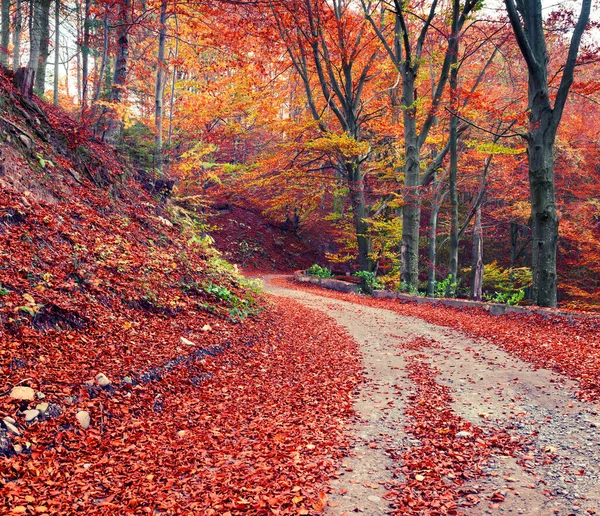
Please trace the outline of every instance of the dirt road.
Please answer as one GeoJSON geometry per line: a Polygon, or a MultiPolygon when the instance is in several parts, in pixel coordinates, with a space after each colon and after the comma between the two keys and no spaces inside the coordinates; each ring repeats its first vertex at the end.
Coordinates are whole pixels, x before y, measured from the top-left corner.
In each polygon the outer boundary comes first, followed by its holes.
{"type": "Polygon", "coordinates": [[[582,402],[573,395],[575,384],[548,370],[535,370],[528,364],[507,354],[489,342],[474,341],[459,332],[379,308],[373,308],[273,285],[265,277],[265,290],[273,295],[291,298],[332,318],[352,335],[361,346],[366,382],[356,398],[355,406],[359,419],[349,430],[356,439],[351,455],[346,459],[337,479],[333,481],[327,514],[334,515],[361,513],[376,516],[390,513],[393,505],[385,498],[390,485],[403,481],[398,455],[404,450],[421,446],[419,439],[407,431],[407,406],[416,389],[407,364],[417,356],[439,372],[434,381],[449,388],[453,413],[487,433],[498,429],[509,434],[512,440],[524,444],[516,457],[495,452],[483,465],[482,475],[467,482],[462,492],[475,494],[480,501],[471,507],[458,509],[467,514],[507,514],[540,515],[600,514],[600,407],[582,402]],[[403,345],[419,337],[431,342],[432,346],[415,349],[403,345]]]}

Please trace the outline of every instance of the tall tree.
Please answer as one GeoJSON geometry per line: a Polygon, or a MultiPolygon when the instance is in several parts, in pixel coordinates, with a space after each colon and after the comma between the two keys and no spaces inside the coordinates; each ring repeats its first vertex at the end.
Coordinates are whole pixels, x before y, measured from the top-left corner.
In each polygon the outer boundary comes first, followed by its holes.
{"type": "Polygon", "coordinates": [[[39,27],[40,35],[40,39],[39,43],[40,47],[35,80],[35,89],[41,94],[43,94],[45,90],[45,85],[47,62],[49,54],[50,32],[50,8],[52,0],[40,0],[39,27]]]}
{"type": "Polygon", "coordinates": [[[163,160],[163,109],[164,89],[167,72],[167,65],[165,59],[165,52],[167,29],[167,0],[162,0],[160,8],[159,29],[159,36],[156,79],[155,90],[155,126],[156,130],[155,141],[155,167],[162,172],[163,160]]]}
{"type": "Polygon", "coordinates": [[[90,44],[90,20],[91,0],[85,0],[84,7],[82,39],[80,44],[82,64],[81,71],[81,81],[82,86],[81,93],[81,108],[83,114],[87,109],[87,105],[89,90],[89,66],[90,44]]]}
{"type": "Polygon", "coordinates": [[[17,70],[20,66],[20,47],[22,24],[22,0],[16,0],[16,4],[14,18],[13,46],[13,70],[17,70]]]}
{"type": "MultiPolygon", "coordinates": [[[[419,240],[421,211],[420,190],[424,183],[430,180],[432,171],[429,166],[425,176],[421,171],[421,150],[428,136],[435,119],[448,80],[453,54],[451,45],[447,46],[439,76],[435,87],[429,112],[419,130],[417,126],[417,106],[418,100],[416,86],[417,79],[421,65],[425,40],[436,16],[438,0],[433,1],[424,16],[416,15],[422,22],[420,28],[408,23],[407,17],[413,14],[412,5],[396,0],[391,1],[385,0],[371,1],[361,0],[365,15],[382,43],[389,57],[401,76],[402,80],[401,101],[403,120],[405,162],[404,169],[404,204],[402,212],[401,280],[415,290],[418,286],[419,268],[419,240]],[[393,19],[392,23],[388,23],[385,15],[388,11],[392,13],[393,19]],[[378,16],[382,11],[384,16],[378,16]]],[[[466,0],[462,7],[455,4],[454,9],[458,8],[456,27],[457,33],[461,31],[468,16],[478,4],[479,0],[466,0]]],[[[439,164],[449,149],[447,145],[433,161],[439,164]]]]}
{"type": "MultiPolygon", "coordinates": [[[[117,107],[121,104],[124,98],[128,74],[129,44],[129,34],[131,19],[131,0],[122,0],[119,4],[117,19],[117,52],[115,64],[114,76],[109,101],[117,107]]],[[[117,108],[111,117],[110,115],[104,137],[107,141],[114,144],[120,140],[122,132],[122,118],[117,108]]]]}
{"type": "Polygon", "coordinates": [[[556,265],[559,222],[556,209],[554,166],[554,147],[556,135],[572,83],[581,40],[590,16],[591,0],[583,0],[579,17],[571,37],[567,58],[564,64],[560,84],[553,104],[549,94],[548,65],[548,55],[544,30],[541,0],[509,0],[505,0],[509,17],[518,45],[527,65],[528,75],[529,130],[527,134],[529,183],[530,189],[532,242],[532,273],[533,277],[532,298],[535,304],[548,307],[555,307],[557,303],[557,282],[556,265]]]}
{"type": "Polygon", "coordinates": [[[55,21],[54,48],[54,62],[53,85],[53,104],[58,106],[59,82],[59,60],[60,38],[60,7],[61,5],[60,0],[55,0],[55,21]]]}
{"type": "MultiPolygon", "coordinates": [[[[304,86],[309,109],[324,137],[331,136],[334,131],[322,115],[330,109],[348,142],[363,143],[354,148],[364,148],[362,127],[365,119],[372,115],[365,112],[362,97],[365,86],[372,78],[372,70],[379,52],[368,44],[362,21],[356,19],[356,14],[348,0],[335,0],[328,2],[321,0],[302,0],[288,3],[283,12],[278,2],[269,2],[282,39],[285,43],[288,54],[304,86]]],[[[346,180],[353,213],[353,221],[358,249],[359,268],[372,272],[374,264],[370,256],[371,248],[367,219],[369,212],[365,190],[365,171],[362,166],[366,156],[359,153],[347,154],[341,152],[331,162],[338,174],[346,180]]]]}
{"type": "Polygon", "coordinates": [[[9,53],[8,49],[10,32],[10,0],[1,0],[1,15],[0,38],[0,64],[4,66],[8,66],[9,57],[9,53]]]}

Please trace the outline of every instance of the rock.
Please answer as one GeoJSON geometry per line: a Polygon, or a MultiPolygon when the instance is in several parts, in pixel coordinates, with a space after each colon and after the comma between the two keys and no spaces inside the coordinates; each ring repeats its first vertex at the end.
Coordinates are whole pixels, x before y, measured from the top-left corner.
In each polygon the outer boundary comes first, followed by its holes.
{"type": "Polygon", "coordinates": [[[212,327],[208,324],[205,324],[202,328],[201,330],[205,332],[212,331],[212,327]]]}
{"type": "Polygon", "coordinates": [[[379,496],[371,495],[369,497],[368,495],[368,500],[375,503],[379,503],[381,502],[381,498],[379,496]]]}
{"type": "Polygon", "coordinates": [[[4,425],[8,431],[12,433],[17,436],[20,436],[21,434],[20,430],[14,424],[7,421],[6,422],[6,417],[3,421],[4,425]]]}
{"type": "Polygon", "coordinates": [[[50,403],[45,413],[44,412],[44,416],[50,418],[54,418],[59,417],[62,413],[62,408],[59,404],[55,403],[50,403]]]}
{"type": "Polygon", "coordinates": [[[30,422],[34,420],[40,415],[40,411],[36,409],[30,409],[32,410],[28,410],[24,411],[25,420],[26,422],[30,422]]]}
{"type": "Polygon", "coordinates": [[[96,375],[95,379],[97,383],[100,387],[105,388],[111,385],[111,381],[102,373],[98,373],[100,374],[96,375]]]}
{"type": "Polygon", "coordinates": [[[186,431],[185,430],[181,430],[177,432],[177,435],[180,437],[184,437],[186,433],[186,431]]]}
{"type": "Polygon", "coordinates": [[[14,399],[25,400],[34,400],[35,395],[35,391],[30,387],[21,386],[17,386],[12,389],[10,393],[10,397],[14,399]]]}
{"type": "Polygon", "coordinates": [[[89,413],[86,411],[81,411],[77,412],[76,417],[81,426],[85,429],[89,428],[91,422],[91,418],[89,413]]]}
{"type": "Polygon", "coordinates": [[[467,438],[472,436],[473,435],[471,432],[465,431],[460,431],[455,434],[455,437],[460,438],[467,438]]]}
{"type": "Polygon", "coordinates": [[[38,410],[40,414],[44,415],[48,410],[49,406],[49,404],[45,402],[36,405],[36,410],[38,410]]]}
{"type": "Polygon", "coordinates": [[[12,424],[16,424],[16,420],[13,418],[9,416],[6,416],[3,420],[12,424]]]}
{"type": "Polygon", "coordinates": [[[123,383],[127,385],[133,385],[133,379],[129,376],[125,376],[123,379],[123,383]]]}
{"type": "Polygon", "coordinates": [[[186,345],[189,346],[195,346],[195,343],[183,337],[180,337],[181,343],[186,345]]]}
{"type": "Polygon", "coordinates": [[[25,135],[21,134],[20,133],[19,138],[20,140],[27,149],[31,149],[33,144],[31,139],[25,135]]]}
{"type": "Polygon", "coordinates": [[[41,399],[45,399],[45,394],[41,392],[37,392],[36,394],[37,398],[41,400],[41,399]]]}
{"type": "Polygon", "coordinates": [[[16,443],[13,447],[15,453],[19,454],[23,452],[23,447],[21,445],[17,444],[16,443]]]}
{"type": "Polygon", "coordinates": [[[7,433],[5,429],[0,426],[0,456],[10,456],[11,454],[10,446],[11,444],[10,438],[7,433]]]}

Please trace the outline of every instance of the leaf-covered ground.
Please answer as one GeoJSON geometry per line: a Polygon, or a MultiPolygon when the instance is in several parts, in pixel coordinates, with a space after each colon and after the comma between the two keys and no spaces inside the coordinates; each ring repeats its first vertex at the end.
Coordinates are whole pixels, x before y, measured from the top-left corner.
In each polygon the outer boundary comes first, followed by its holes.
{"type": "Polygon", "coordinates": [[[509,314],[502,316],[493,316],[481,309],[455,308],[438,305],[434,306],[380,299],[336,292],[311,285],[297,283],[291,279],[275,279],[275,283],[279,282],[289,288],[309,291],[319,295],[392,310],[400,314],[417,317],[428,322],[457,329],[472,337],[483,338],[537,367],[541,367],[553,370],[579,382],[579,394],[582,399],[595,401],[600,400],[600,319],[596,317],[583,317],[570,320],[560,316],[550,317],[538,315],[509,314]]]}
{"type": "MultiPolygon", "coordinates": [[[[93,378],[96,372],[103,371],[116,380],[137,370],[118,347],[95,346],[98,357],[92,367],[85,368],[85,350],[76,347],[68,358],[46,344],[38,347],[37,354],[54,363],[55,382],[41,380],[44,364],[38,361],[11,374],[12,378],[30,377],[29,384],[45,391],[46,400],[59,403],[64,409],[59,417],[27,426],[18,442],[31,442],[28,452],[2,461],[2,508],[27,512],[106,514],[149,513],[154,514],[312,514],[321,510],[325,501],[325,482],[345,449],[344,423],[352,417],[351,394],[360,378],[356,344],[337,327],[293,302],[283,303],[243,326],[223,324],[200,337],[185,329],[191,319],[162,322],[170,329],[155,336],[162,342],[151,363],[162,364],[177,357],[193,355],[193,348],[178,345],[179,333],[195,339],[201,348],[226,345],[221,354],[184,361],[171,369],[163,367],[152,380],[129,387],[116,381],[114,392],[88,390],[76,378],[93,378]],[[78,427],[74,412],[83,407],[92,414],[92,425],[87,431],[78,427]],[[78,395],[70,404],[65,401],[65,394],[78,395]]],[[[0,410],[21,422],[17,403],[3,397],[0,410]]],[[[144,346],[128,347],[134,356],[144,346]]]]}
{"type": "Polygon", "coordinates": [[[269,303],[199,236],[202,226],[192,207],[164,203],[148,194],[110,147],[89,140],[85,127],[38,99],[26,101],[13,91],[9,78],[0,73],[0,153],[3,159],[0,187],[0,514],[55,514],[310,514],[321,511],[326,502],[326,482],[347,446],[344,424],[353,416],[351,395],[361,378],[358,348],[345,332],[316,314],[290,302],[269,303]],[[32,389],[33,399],[17,399],[10,395],[15,387],[32,389]],[[88,429],[83,428],[84,412],[92,419],[88,429]],[[100,386],[99,373],[109,379],[100,386]]]}

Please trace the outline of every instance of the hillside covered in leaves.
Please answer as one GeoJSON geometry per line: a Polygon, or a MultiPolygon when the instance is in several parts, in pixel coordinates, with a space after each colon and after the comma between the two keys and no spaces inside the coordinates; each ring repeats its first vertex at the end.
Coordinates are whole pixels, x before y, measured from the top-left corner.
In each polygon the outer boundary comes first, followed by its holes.
{"type": "Polygon", "coordinates": [[[84,127],[60,111],[35,97],[29,101],[13,90],[11,78],[0,74],[0,420],[0,508],[11,513],[95,514],[174,513],[222,514],[243,509],[246,513],[305,514],[324,507],[324,483],[345,447],[342,420],[352,414],[350,393],[360,379],[356,344],[338,328],[324,324],[310,334],[298,326],[300,320],[317,328],[316,315],[299,306],[285,309],[265,301],[257,286],[246,281],[216,252],[198,229],[194,212],[150,194],[110,147],[89,138],[84,127]],[[298,409],[300,399],[314,408],[307,413],[298,409]],[[326,347],[330,336],[338,343],[335,350],[326,347]]]}

